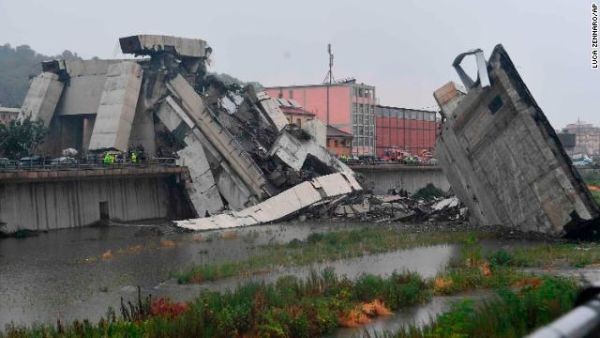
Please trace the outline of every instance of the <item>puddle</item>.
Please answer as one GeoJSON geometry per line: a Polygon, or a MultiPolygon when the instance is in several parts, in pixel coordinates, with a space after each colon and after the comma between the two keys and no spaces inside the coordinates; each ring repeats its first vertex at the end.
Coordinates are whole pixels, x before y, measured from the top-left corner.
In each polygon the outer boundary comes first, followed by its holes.
{"type": "MultiPolygon", "coordinates": [[[[179,285],[170,277],[172,273],[198,264],[242,260],[253,254],[259,245],[271,243],[286,243],[294,239],[304,239],[311,233],[364,227],[366,224],[318,223],[305,222],[268,225],[239,229],[234,232],[217,231],[198,233],[180,233],[169,227],[141,227],[137,226],[98,228],[80,228],[55,231],[24,239],[9,238],[0,241],[0,328],[12,322],[18,325],[30,325],[34,323],[55,323],[59,318],[63,321],[85,318],[96,321],[105,315],[109,306],[118,308],[121,296],[128,301],[134,299],[137,293],[136,286],[140,286],[144,294],[150,293],[157,297],[166,296],[178,301],[190,300],[204,289],[217,290],[232,289],[244,281],[251,280],[271,282],[283,275],[291,274],[303,277],[309,274],[311,267],[288,268],[246,279],[232,278],[199,285],[179,285]]],[[[326,267],[333,267],[338,274],[344,274],[353,279],[363,273],[388,275],[395,271],[414,271],[425,277],[432,277],[447,264],[450,259],[459,253],[458,246],[438,245],[312,265],[313,269],[321,270],[326,267]]]]}
{"type": "Polygon", "coordinates": [[[306,266],[281,269],[265,274],[261,274],[242,278],[236,277],[198,284],[178,285],[175,280],[170,280],[155,287],[154,291],[163,294],[175,294],[179,291],[181,297],[181,290],[186,289],[185,294],[194,295],[202,290],[221,291],[232,290],[242,283],[250,281],[261,282],[274,282],[279,278],[286,275],[292,275],[302,278],[308,277],[312,270],[320,271],[326,268],[333,268],[338,275],[344,275],[351,279],[355,279],[362,274],[370,274],[388,276],[395,271],[399,272],[408,271],[417,273],[425,278],[434,277],[438,272],[442,271],[452,258],[459,254],[459,247],[452,245],[437,245],[433,246],[413,248],[394,252],[321,263],[306,266]]]}

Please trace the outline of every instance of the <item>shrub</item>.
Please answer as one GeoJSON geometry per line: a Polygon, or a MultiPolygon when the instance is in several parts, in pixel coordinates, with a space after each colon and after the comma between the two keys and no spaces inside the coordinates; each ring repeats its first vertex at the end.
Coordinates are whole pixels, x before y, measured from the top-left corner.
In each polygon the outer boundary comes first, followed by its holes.
{"type": "Polygon", "coordinates": [[[425,187],[420,189],[413,194],[412,198],[416,199],[420,199],[428,201],[433,200],[433,199],[445,196],[445,193],[440,189],[436,187],[432,184],[430,183],[425,186],[425,187]]]}
{"type": "Polygon", "coordinates": [[[514,260],[514,258],[512,254],[504,249],[500,249],[491,254],[488,258],[488,260],[490,263],[492,267],[506,266],[511,265],[511,264],[514,260]]]}

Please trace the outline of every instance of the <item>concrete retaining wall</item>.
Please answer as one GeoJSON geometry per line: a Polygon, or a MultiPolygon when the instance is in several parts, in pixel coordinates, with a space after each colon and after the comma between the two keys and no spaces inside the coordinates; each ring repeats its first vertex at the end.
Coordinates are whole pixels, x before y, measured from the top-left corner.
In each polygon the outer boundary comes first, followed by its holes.
{"type": "Polygon", "coordinates": [[[108,177],[95,179],[39,182],[0,183],[0,225],[0,230],[11,233],[19,229],[42,230],[47,230],[85,226],[93,224],[100,221],[100,202],[107,202],[109,216],[111,220],[127,222],[147,219],[168,218],[170,209],[170,198],[173,193],[168,184],[168,177],[146,177],[112,178],[108,177]]]}
{"type": "Polygon", "coordinates": [[[417,167],[394,165],[363,165],[351,167],[353,170],[363,175],[366,179],[363,184],[364,188],[373,190],[374,194],[385,194],[392,188],[403,189],[411,193],[413,193],[431,183],[437,187],[445,191],[449,190],[450,186],[441,168],[435,167],[417,167]]]}

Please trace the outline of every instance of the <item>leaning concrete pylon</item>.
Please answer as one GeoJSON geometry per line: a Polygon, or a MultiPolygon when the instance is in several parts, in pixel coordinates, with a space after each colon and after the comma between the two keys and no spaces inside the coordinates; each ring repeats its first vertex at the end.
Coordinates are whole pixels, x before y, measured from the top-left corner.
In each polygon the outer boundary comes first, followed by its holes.
{"type": "Polygon", "coordinates": [[[20,119],[29,117],[33,120],[39,120],[43,122],[44,126],[48,127],[53,116],[62,93],[65,84],[59,80],[59,76],[57,74],[50,72],[43,72],[36,77],[35,77],[24,100],[21,111],[20,119]]]}
{"type": "Polygon", "coordinates": [[[141,86],[143,72],[141,66],[134,62],[125,61],[125,62],[116,63],[109,66],[104,87],[97,112],[96,119],[89,146],[89,150],[113,149],[124,151],[129,149],[129,140],[141,86]]]}
{"type": "Polygon", "coordinates": [[[453,64],[467,89],[466,93],[458,90],[452,82],[435,91],[434,96],[442,110],[443,122],[436,146],[436,155],[454,191],[464,204],[468,206],[472,221],[482,225],[502,225],[524,231],[532,231],[555,235],[562,235],[578,231],[593,225],[599,216],[598,207],[563,149],[555,132],[541,109],[535,101],[503,47],[498,44],[486,63],[481,49],[459,55],[453,64]],[[463,57],[475,54],[478,67],[478,80],[472,80],[460,67],[463,57]]]}

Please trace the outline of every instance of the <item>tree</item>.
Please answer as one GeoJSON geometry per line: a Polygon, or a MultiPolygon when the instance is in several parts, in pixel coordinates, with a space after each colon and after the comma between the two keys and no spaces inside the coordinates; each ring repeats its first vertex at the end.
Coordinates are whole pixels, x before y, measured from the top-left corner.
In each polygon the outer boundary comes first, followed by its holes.
{"type": "Polygon", "coordinates": [[[45,60],[56,59],[81,59],[76,53],[66,50],[62,54],[55,56],[47,56],[37,53],[27,45],[18,46],[14,48],[9,44],[0,45],[0,106],[15,107],[20,107],[29,88],[30,80],[41,72],[41,62],[45,60]]]}
{"type": "Polygon", "coordinates": [[[32,121],[29,117],[21,121],[17,120],[11,121],[8,125],[0,124],[0,154],[5,157],[16,159],[33,154],[38,146],[42,143],[47,131],[47,130],[42,121],[32,121]]]}

